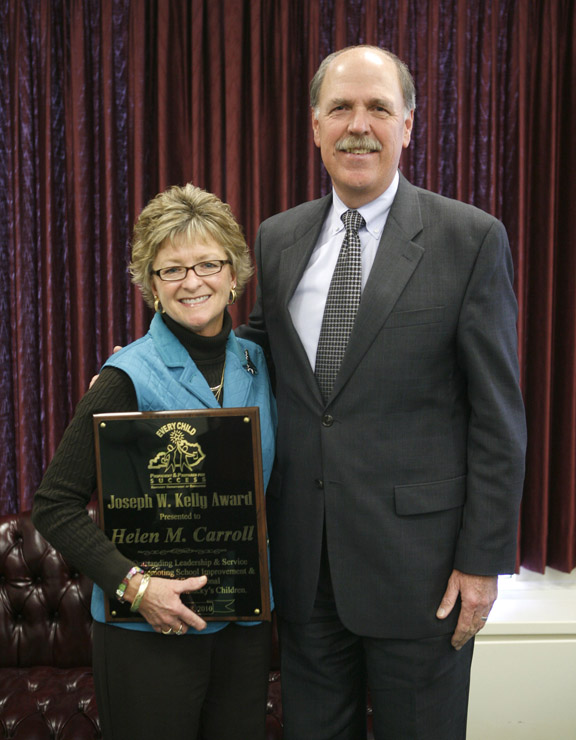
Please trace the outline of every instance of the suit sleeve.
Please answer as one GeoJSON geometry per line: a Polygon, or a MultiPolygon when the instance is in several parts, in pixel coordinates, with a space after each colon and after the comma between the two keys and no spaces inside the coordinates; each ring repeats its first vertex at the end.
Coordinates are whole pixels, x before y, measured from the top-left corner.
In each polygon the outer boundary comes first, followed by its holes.
{"type": "Polygon", "coordinates": [[[250,340],[262,347],[267,363],[273,388],[275,379],[274,369],[271,355],[268,334],[264,316],[261,280],[263,266],[262,265],[262,227],[260,227],[257,235],[254,249],[257,272],[257,278],[256,297],[255,302],[249,317],[249,323],[241,325],[235,329],[236,335],[242,338],[250,340]]]}
{"type": "Polygon", "coordinates": [[[458,360],[466,376],[470,411],[467,446],[467,490],[463,524],[456,551],[455,567],[463,572],[481,575],[492,575],[514,572],[516,557],[518,517],[523,484],[526,437],[525,415],[519,383],[516,322],[517,318],[517,304],[513,289],[513,267],[505,228],[496,220],[488,230],[479,251],[464,298],[458,328],[458,360]]]}

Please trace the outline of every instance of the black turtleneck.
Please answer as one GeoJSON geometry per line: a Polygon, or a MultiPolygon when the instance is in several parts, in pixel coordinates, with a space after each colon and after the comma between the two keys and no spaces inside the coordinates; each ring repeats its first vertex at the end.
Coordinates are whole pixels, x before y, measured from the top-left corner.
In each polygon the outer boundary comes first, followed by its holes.
{"type": "MultiPolygon", "coordinates": [[[[226,309],[224,313],[222,330],[216,336],[202,336],[183,326],[166,314],[162,314],[162,318],[165,324],[187,350],[190,356],[204,376],[210,387],[218,386],[221,382],[225,359],[226,343],[232,327],[232,321],[226,309]]],[[[222,404],[223,397],[223,391],[218,399],[222,404]]]]}

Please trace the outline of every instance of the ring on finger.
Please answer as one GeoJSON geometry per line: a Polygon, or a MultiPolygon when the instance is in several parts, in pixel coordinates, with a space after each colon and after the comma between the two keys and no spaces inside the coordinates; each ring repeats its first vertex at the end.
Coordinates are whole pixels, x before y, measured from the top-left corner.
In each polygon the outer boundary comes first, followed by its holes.
{"type": "Polygon", "coordinates": [[[183,627],[183,626],[182,622],[181,622],[178,629],[174,632],[174,634],[179,636],[182,635],[183,627]]]}
{"type": "Polygon", "coordinates": [[[170,635],[172,632],[172,628],[168,628],[168,630],[161,629],[161,633],[164,635],[170,635]]]}
{"type": "Polygon", "coordinates": [[[486,622],[488,620],[488,616],[480,616],[480,619],[484,622],[486,622]]]}

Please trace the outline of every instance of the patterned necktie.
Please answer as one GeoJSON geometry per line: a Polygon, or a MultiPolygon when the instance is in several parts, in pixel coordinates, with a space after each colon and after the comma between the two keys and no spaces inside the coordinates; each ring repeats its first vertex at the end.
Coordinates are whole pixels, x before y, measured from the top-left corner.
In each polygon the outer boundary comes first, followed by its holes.
{"type": "Polygon", "coordinates": [[[352,329],[361,296],[361,247],[358,231],[365,223],[364,218],[355,210],[347,210],[341,217],[346,229],[345,236],[334,271],[327,297],[316,356],[315,373],[324,401],[330,396],[352,329]]]}

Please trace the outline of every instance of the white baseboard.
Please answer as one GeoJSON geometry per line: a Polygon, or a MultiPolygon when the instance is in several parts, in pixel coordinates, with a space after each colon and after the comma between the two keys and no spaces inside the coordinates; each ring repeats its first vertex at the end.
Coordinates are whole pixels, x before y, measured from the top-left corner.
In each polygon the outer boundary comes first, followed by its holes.
{"type": "Polygon", "coordinates": [[[522,569],[519,575],[499,578],[499,596],[485,629],[477,636],[473,664],[467,740],[576,740],[576,570],[569,574],[549,569],[542,575],[522,569]]]}

